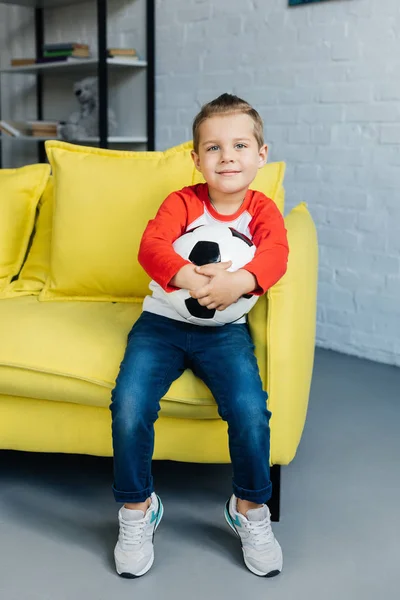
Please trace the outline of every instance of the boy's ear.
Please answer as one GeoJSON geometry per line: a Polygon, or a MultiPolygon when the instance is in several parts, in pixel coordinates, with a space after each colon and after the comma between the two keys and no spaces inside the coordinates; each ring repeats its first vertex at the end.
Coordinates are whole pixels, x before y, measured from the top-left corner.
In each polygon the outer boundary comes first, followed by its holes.
{"type": "Polygon", "coordinates": [[[191,154],[196,170],[200,171],[200,160],[198,154],[193,150],[192,149],[191,154]]]}
{"type": "Polygon", "coordinates": [[[266,164],[268,152],[268,147],[265,143],[259,150],[259,168],[261,168],[266,164]]]}

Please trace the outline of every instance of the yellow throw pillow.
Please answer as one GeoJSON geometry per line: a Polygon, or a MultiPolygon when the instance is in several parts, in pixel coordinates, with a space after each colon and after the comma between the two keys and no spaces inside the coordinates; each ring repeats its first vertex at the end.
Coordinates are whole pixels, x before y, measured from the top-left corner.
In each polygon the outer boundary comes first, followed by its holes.
{"type": "MultiPolygon", "coordinates": [[[[256,177],[250,186],[251,189],[262,192],[269,198],[273,200],[282,214],[284,210],[284,193],[283,182],[286,166],[284,162],[276,162],[272,163],[267,163],[263,168],[259,169],[256,177]]],[[[200,172],[196,170],[195,172],[194,181],[195,184],[204,182],[204,178],[200,172]]]]}
{"type": "Polygon", "coordinates": [[[9,285],[5,292],[5,297],[11,297],[31,295],[38,295],[43,288],[49,273],[50,263],[50,253],[52,222],[54,185],[53,177],[50,175],[45,189],[38,205],[38,215],[36,220],[33,238],[28,254],[18,278],[9,285]]]}
{"type": "Polygon", "coordinates": [[[149,220],[153,218],[162,202],[169,193],[193,183],[194,166],[190,155],[191,144],[187,143],[163,152],[136,152],[116,151],[86,147],[55,141],[48,141],[45,146],[54,178],[54,204],[52,237],[50,259],[50,273],[38,300],[88,300],[130,302],[141,301],[148,292],[149,278],[137,261],[138,250],[142,234],[149,220]]]}
{"type": "Polygon", "coordinates": [[[0,292],[2,296],[11,279],[19,273],[25,257],[34,224],[37,205],[45,187],[50,173],[50,165],[42,164],[37,164],[15,169],[6,169],[0,170],[0,292]]]}

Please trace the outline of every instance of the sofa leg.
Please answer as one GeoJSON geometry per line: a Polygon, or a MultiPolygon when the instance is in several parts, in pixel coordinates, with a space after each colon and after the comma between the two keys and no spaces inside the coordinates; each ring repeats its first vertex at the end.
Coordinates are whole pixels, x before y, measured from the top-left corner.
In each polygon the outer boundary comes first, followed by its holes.
{"type": "Polygon", "coordinates": [[[280,473],[281,465],[273,465],[270,470],[270,477],[272,485],[272,496],[268,503],[269,508],[271,513],[271,520],[275,522],[279,522],[280,518],[280,473]]]}

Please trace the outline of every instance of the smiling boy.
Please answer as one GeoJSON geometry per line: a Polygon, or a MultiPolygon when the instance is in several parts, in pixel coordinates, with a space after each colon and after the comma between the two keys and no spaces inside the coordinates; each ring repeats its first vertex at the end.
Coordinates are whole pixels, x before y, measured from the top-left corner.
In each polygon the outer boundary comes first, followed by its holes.
{"type": "Polygon", "coordinates": [[[201,305],[222,311],[245,294],[262,295],[284,275],[287,265],[288,247],[283,218],[274,203],[263,194],[249,189],[259,169],[265,164],[267,149],[263,139],[263,123],[256,110],[236,96],[224,94],[203,107],[193,122],[193,162],[207,183],[187,187],[168,196],[144,232],[139,252],[139,261],[151,278],[152,295],[145,298],[143,312],[129,334],[127,347],[114,390],[111,403],[114,456],[114,498],[125,505],[119,511],[120,534],[115,549],[116,570],[124,577],[139,577],[151,568],[154,558],[153,535],[163,515],[161,499],[154,492],[151,465],[154,443],[154,423],[157,418],[161,400],[174,380],[188,367],[207,384],[215,399],[220,417],[228,423],[229,448],[233,472],[233,493],[225,507],[225,519],[241,540],[245,564],[256,575],[272,577],[282,570],[282,551],[272,531],[269,510],[266,504],[272,493],[269,471],[270,443],[268,396],[263,389],[246,318],[221,326],[203,327],[189,323],[174,310],[165,295],[179,288],[188,289],[201,305]],[[192,227],[215,223],[230,226],[252,239],[257,249],[252,261],[236,272],[227,272],[230,262],[197,267],[176,254],[172,247],[173,242],[192,227]]]}

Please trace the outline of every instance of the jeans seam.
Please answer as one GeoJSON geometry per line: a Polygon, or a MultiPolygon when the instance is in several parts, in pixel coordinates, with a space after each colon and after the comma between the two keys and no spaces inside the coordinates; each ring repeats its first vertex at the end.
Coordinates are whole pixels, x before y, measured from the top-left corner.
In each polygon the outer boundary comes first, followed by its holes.
{"type": "MultiPolygon", "coordinates": [[[[177,364],[178,366],[179,361],[176,359],[174,363],[169,365],[168,369],[165,373],[161,386],[163,388],[165,387],[167,376],[172,370],[177,364]]],[[[167,393],[169,388],[172,384],[177,378],[175,378],[170,384],[168,387],[168,388],[165,393],[167,393]]],[[[164,393],[160,396],[159,400],[159,404],[164,395],[166,395],[164,393]]]]}
{"type": "MultiPolygon", "coordinates": [[[[203,377],[201,378],[204,382],[209,388],[212,393],[215,401],[217,405],[218,411],[218,412],[223,420],[226,421],[226,419],[224,419],[220,411],[220,406],[215,397],[214,397],[214,393],[212,392],[211,388],[206,380],[203,377]]],[[[202,368],[204,373],[206,373],[207,372],[205,368],[201,359],[197,358],[198,363],[199,363],[202,368]]],[[[224,399],[224,405],[225,403],[225,397],[224,399]]],[[[207,375],[206,376],[208,379],[207,375]]]]}

